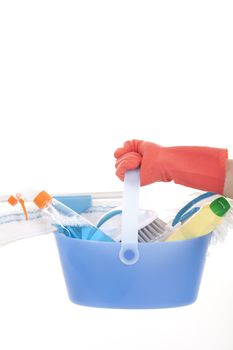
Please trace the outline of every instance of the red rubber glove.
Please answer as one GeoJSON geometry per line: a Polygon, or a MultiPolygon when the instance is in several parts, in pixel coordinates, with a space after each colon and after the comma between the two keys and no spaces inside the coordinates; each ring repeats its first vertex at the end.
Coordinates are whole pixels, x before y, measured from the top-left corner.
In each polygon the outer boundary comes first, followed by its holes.
{"type": "Polygon", "coordinates": [[[163,147],[153,143],[139,140],[132,140],[124,143],[123,147],[116,150],[114,154],[116,161],[116,174],[122,181],[124,178],[124,174],[126,170],[134,169],[140,167],[141,186],[144,186],[159,181],[163,181],[167,182],[172,180],[176,183],[189,187],[221,194],[223,193],[226,173],[226,164],[228,156],[227,149],[193,146],[163,147]]]}

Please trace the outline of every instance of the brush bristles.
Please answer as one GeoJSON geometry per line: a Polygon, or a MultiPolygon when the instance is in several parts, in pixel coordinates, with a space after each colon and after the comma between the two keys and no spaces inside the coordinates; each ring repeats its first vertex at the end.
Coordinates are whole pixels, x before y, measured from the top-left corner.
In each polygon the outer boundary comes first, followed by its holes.
{"type": "Polygon", "coordinates": [[[164,233],[165,233],[167,225],[165,222],[158,218],[145,227],[139,230],[138,235],[138,241],[141,242],[149,242],[158,241],[162,238],[164,233]]]}

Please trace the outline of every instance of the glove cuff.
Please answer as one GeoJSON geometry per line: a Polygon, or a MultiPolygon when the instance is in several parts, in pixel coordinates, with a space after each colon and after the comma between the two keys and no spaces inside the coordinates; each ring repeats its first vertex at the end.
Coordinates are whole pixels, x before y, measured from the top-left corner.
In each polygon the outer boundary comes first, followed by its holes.
{"type": "Polygon", "coordinates": [[[216,193],[223,194],[226,174],[226,165],[228,157],[228,149],[206,147],[190,146],[181,146],[179,147],[164,147],[163,154],[164,160],[164,164],[166,164],[166,171],[171,177],[175,183],[201,190],[214,192],[216,193]]]}

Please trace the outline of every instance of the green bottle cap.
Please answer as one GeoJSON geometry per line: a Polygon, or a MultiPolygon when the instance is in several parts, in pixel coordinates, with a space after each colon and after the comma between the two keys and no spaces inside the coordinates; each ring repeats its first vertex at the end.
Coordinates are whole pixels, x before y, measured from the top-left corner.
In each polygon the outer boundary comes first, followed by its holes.
{"type": "Polygon", "coordinates": [[[221,217],[225,215],[230,208],[231,207],[229,202],[227,201],[225,197],[220,197],[211,202],[210,207],[210,208],[217,216],[221,217]]]}

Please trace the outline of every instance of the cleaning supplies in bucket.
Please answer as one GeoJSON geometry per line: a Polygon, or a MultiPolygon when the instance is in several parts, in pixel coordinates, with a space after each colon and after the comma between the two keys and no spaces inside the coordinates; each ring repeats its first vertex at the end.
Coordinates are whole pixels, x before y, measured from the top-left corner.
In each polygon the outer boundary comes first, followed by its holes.
{"type": "MultiPolygon", "coordinates": [[[[101,207],[101,211],[97,212],[95,207],[91,208],[89,214],[85,216],[85,212],[80,215],[67,206],[54,198],[44,191],[40,192],[31,191],[27,196],[28,201],[25,203],[22,195],[11,196],[7,201],[12,205],[20,204],[22,208],[11,215],[7,212],[2,217],[0,214],[0,244],[8,243],[19,239],[56,231],[57,230],[69,237],[85,240],[90,240],[112,242],[121,242],[122,218],[122,206],[109,206],[101,207]],[[90,215],[91,212],[95,214],[90,215]]],[[[233,225],[228,224],[233,215],[229,216],[231,212],[228,208],[231,204],[224,198],[221,200],[217,194],[208,192],[200,195],[184,206],[175,217],[172,222],[166,222],[160,219],[155,211],[151,210],[139,209],[138,214],[138,243],[160,242],[187,239],[204,235],[214,230],[212,237],[212,241],[222,240],[224,230],[224,236],[233,225]],[[227,203],[226,212],[221,218],[215,215],[214,226],[206,225],[209,217],[206,213],[212,213],[211,209],[215,204],[211,205],[209,197],[215,196],[218,205],[227,203]],[[193,207],[198,201],[200,207],[193,207]],[[208,199],[208,205],[205,203],[208,199]],[[188,213],[187,209],[191,209],[188,213]]]]}
{"type": "Polygon", "coordinates": [[[185,217],[183,217],[183,221],[177,225],[174,229],[165,240],[168,241],[174,241],[193,238],[202,236],[207,234],[215,230],[220,223],[222,222],[223,218],[230,209],[231,207],[230,203],[228,202],[226,198],[222,196],[216,199],[209,204],[207,204],[197,210],[193,210],[194,214],[190,217],[185,220],[185,217]]]}
{"type": "Polygon", "coordinates": [[[109,242],[113,241],[110,237],[105,234],[99,229],[82,217],[82,216],[75,212],[70,208],[55,199],[45,191],[41,191],[33,198],[33,202],[35,203],[37,207],[41,209],[45,212],[52,218],[53,222],[59,226],[62,232],[70,237],[75,238],[92,240],[109,242]]]}
{"type": "MultiPolygon", "coordinates": [[[[155,211],[139,209],[138,224],[138,242],[159,242],[181,240],[202,236],[216,230],[221,231],[221,224],[224,224],[226,232],[226,221],[229,221],[229,218],[225,219],[226,215],[232,207],[227,199],[211,192],[207,192],[200,195],[187,204],[178,212],[173,220],[167,223],[159,218],[155,211]],[[214,197],[218,197],[214,201],[210,202],[210,197],[214,197]],[[200,206],[193,207],[192,206],[200,201],[200,206]],[[192,209],[188,212],[186,211],[192,209]]],[[[100,217],[96,224],[96,227],[101,228],[104,232],[108,232],[108,227],[115,224],[115,229],[114,234],[109,233],[115,241],[121,241],[121,221],[122,207],[115,207],[100,217]],[[116,221],[116,217],[118,217],[118,221],[116,221]]]]}

